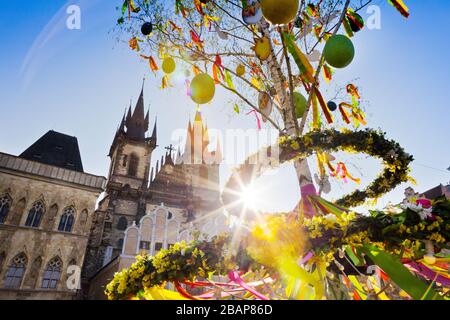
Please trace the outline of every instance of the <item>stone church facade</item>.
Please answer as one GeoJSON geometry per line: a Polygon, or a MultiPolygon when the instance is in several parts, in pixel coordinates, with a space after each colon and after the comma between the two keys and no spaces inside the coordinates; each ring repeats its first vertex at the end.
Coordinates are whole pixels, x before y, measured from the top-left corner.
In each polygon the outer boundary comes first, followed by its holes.
{"type": "Polygon", "coordinates": [[[193,229],[212,235],[224,227],[219,194],[219,165],[221,161],[220,145],[210,152],[208,129],[203,123],[200,112],[196,113],[194,121],[188,123],[186,145],[175,153],[171,145],[164,156],[151,168],[152,153],[158,148],[156,120],[150,135],[149,126],[149,112],[144,113],[144,98],[142,89],[134,110],[130,107],[121,121],[109,151],[111,163],[107,178],[97,176],[83,172],[77,139],[51,130],[19,156],[0,153],[0,299],[104,299],[104,287],[116,272],[132,264],[136,255],[140,253],[154,254],[178,241],[191,239],[193,229]]]}

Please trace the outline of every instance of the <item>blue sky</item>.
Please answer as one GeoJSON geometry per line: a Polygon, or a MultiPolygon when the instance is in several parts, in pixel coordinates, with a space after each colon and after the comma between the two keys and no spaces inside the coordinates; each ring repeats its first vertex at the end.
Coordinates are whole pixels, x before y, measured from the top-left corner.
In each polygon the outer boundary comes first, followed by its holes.
{"type": "MultiPolygon", "coordinates": [[[[0,38],[2,42],[0,53],[0,151],[12,154],[19,154],[47,131],[51,129],[78,137],[85,171],[106,176],[109,163],[107,152],[120,119],[131,98],[135,102],[148,67],[123,43],[118,42],[113,28],[118,15],[114,7],[122,1],[96,0],[72,1],[55,0],[51,1],[9,1],[3,4],[0,14],[0,38]],[[68,30],[65,25],[67,15],[64,10],[71,4],[78,4],[81,8],[81,30],[68,30]]],[[[355,79],[363,97],[370,127],[383,129],[389,137],[401,143],[416,159],[412,167],[412,175],[418,182],[417,190],[423,191],[450,180],[450,172],[444,170],[450,166],[449,125],[450,118],[448,99],[450,78],[449,45],[445,32],[450,29],[450,3],[446,1],[409,1],[411,16],[407,21],[391,7],[381,0],[381,30],[366,30],[353,39],[357,53],[352,65],[336,74],[337,83],[344,83],[355,79]]],[[[159,81],[149,75],[145,88],[146,107],[150,105],[151,125],[157,115],[159,144],[162,148],[174,142],[170,136],[175,129],[186,128],[188,119],[194,117],[195,105],[183,94],[178,94],[185,89],[181,84],[170,90],[159,90],[159,81]]],[[[290,166],[284,166],[278,174],[262,178],[260,184],[270,183],[270,189],[262,197],[270,200],[267,206],[270,210],[287,210],[296,203],[299,192],[290,166]]],[[[235,114],[226,94],[219,89],[213,103],[204,107],[202,111],[209,127],[223,130],[227,128],[255,128],[255,120],[248,116],[235,114]]],[[[379,163],[360,156],[355,160],[360,172],[364,177],[363,184],[374,178],[380,169],[379,163]]],[[[401,200],[406,183],[382,199],[380,206],[390,200],[396,202],[401,200]]],[[[329,198],[333,199],[356,186],[337,184],[329,198]]],[[[228,177],[229,169],[222,167],[222,183],[228,177]]],[[[163,152],[161,147],[155,153],[154,162],[163,152]]]]}

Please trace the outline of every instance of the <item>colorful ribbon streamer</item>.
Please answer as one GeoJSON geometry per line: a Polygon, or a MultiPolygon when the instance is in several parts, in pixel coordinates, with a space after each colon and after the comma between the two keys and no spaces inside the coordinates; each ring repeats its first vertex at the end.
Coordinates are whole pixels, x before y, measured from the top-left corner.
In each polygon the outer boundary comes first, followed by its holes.
{"type": "Polygon", "coordinates": [[[335,171],[331,173],[331,176],[336,177],[342,178],[346,184],[347,182],[347,178],[359,184],[360,183],[360,179],[358,178],[354,178],[348,171],[346,166],[343,162],[339,162],[335,171]]]}
{"type": "Polygon", "coordinates": [[[314,92],[316,97],[317,97],[318,101],[321,106],[323,112],[329,124],[333,123],[333,118],[323,97],[320,92],[317,88],[314,88],[314,92]]]}
{"type": "Polygon", "coordinates": [[[251,110],[250,112],[246,113],[246,115],[250,115],[250,114],[254,113],[255,117],[256,117],[257,125],[258,130],[261,130],[261,120],[257,111],[255,110],[251,110]]]}
{"type": "Polygon", "coordinates": [[[234,282],[249,292],[256,297],[262,300],[269,300],[269,298],[263,295],[257,291],[253,288],[247,285],[242,279],[237,271],[232,271],[228,273],[228,278],[229,276],[230,280],[234,282]]]}
{"type": "Polygon", "coordinates": [[[154,72],[158,71],[159,69],[158,64],[157,66],[156,62],[152,56],[146,56],[141,54],[140,56],[144,59],[150,60],[149,61],[150,69],[154,72]]]}
{"type": "Polygon", "coordinates": [[[406,18],[408,18],[410,14],[409,15],[409,10],[407,6],[404,4],[402,0],[388,0],[388,2],[400,12],[400,14],[406,18]]]}

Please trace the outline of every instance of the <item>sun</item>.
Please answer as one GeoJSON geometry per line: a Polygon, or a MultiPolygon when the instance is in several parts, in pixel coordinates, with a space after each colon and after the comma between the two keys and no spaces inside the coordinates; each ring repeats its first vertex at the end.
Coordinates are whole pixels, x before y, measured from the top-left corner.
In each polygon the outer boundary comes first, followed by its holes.
{"type": "Polygon", "coordinates": [[[258,197],[257,191],[252,185],[245,187],[242,191],[241,196],[241,200],[247,208],[254,210],[256,210],[258,197]]]}

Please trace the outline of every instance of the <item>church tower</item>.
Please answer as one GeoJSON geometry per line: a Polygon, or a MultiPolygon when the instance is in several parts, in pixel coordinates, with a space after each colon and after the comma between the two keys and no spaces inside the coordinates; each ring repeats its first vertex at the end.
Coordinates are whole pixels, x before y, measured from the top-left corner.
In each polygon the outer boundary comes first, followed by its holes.
{"type": "Polygon", "coordinates": [[[156,146],[156,120],[151,137],[145,137],[149,127],[149,111],[144,117],[144,99],[142,90],[133,113],[130,105],[127,115],[123,117],[115,136],[108,155],[111,159],[110,169],[108,179],[107,192],[110,190],[115,190],[118,185],[127,186],[132,189],[139,190],[147,187],[149,176],[149,170],[151,159],[151,155],[156,146]]]}
{"type": "Polygon", "coordinates": [[[147,205],[152,195],[148,192],[149,176],[152,152],[156,147],[157,140],[156,121],[151,135],[147,135],[149,128],[149,112],[144,113],[144,98],[142,89],[134,110],[130,106],[121,121],[115,135],[108,155],[111,160],[105,191],[105,195],[100,202],[96,211],[91,231],[85,265],[85,275],[89,276],[120,254],[124,239],[124,231],[130,226],[139,221],[147,212],[147,205]]]}
{"type": "Polygon", "coordinates": [[[216,210],[220,202],[220,188],[219,169],[222,158],[219,141],[214,151],[210,151],[210,139],[207,126],[203,122],[200,111],[197,111],[193,123],[189,122],[188,126],[186,142],[183,155],[179,155],[176,162],[182,166],[186,176],[186,183],[189,187],[192,203],[188,210],[193,210],[197,217],[216,210]]]}
{"type": "Polygon", "coordinates": [[[113,271],[120,271],[122,266],[120,261],[134,261],[134,253],[145,249],[147,253],[153,254],[180,240],[189,240],[192,231],[197,230],[209,233],[216,229],[215,220],[221,213],[219,167],[222,158],[219,143],[214,151],[210,151],[210,139],[207,126],[204,125],[201,114],[197,111],[194,121],[188,125],[186,144],[183,153],[180,148],[175,158],[172,145],[165,148],[166,152],[156,163],[155,168],[150,168],[152,154],[157,146],[156,120],[152,133],[148,135],[149,125],[149,111],[145,115],[143,91],[142,90],[134,110],[130,107],[122,119],[114,137],[109,153],[111,162],[104,195],[93,216],[82,276],[83,293],[97,286],[91,286],[91,281],[106,281],[113,276],[113,271]],[[136,231],[137,226],[146,231],[137,238],[136,231]]]}

